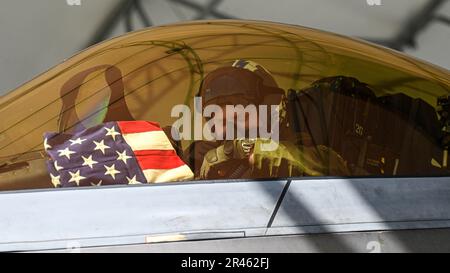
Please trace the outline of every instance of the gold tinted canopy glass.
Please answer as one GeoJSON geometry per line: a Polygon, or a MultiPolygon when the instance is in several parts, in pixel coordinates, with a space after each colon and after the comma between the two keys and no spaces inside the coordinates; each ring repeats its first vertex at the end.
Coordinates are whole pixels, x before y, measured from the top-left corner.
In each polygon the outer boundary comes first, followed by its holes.
{"type": "MultiPolygon", "coordinates": [[[[190,22],[151,28],[131,33],[96,45],[67,60],[8,94],[0,99],[0,183],[4,182],[4,188],[32,188],[47,178],[44,165],[40,163],[45,157],[43,136],[44,132],[69,132],[114,120],[146,120],[158,122],[163,126],[170,126],[177,120],[170,114],[174,105],[183,104],[192,106],[194,97],[198,92],[202,79],[210,72],[220,67],[228,65],[239,59],[251,60],[260,64],[269,71],[283,90],[306,90],[322,79],[340,76],[357,79],[361,83],[367,84],[378,98],[402,93],[412,99],[419,99],[435,110],[434,118],[438,118],[438,98],[448,97],[450,92],[450,75],[448,71],[385,48],[350,38],[296,26],[265,22],[232,20],[190,22]],[[25,167],[29,170],[24,179],[18,178],[25,167]]],[[[433,144],[440,153],[426,161],[441,168],[446,164],[444,147],[433,144]]],[[[192,141],[183,141],[184,149],[192,141]]],[[[332,126],[325,122],[322,126],[332,126]]],[[[343,118],[350,118],[347,113],[343,118]]],[[[338,112],[344,109],[336,108],[338,112]]]]}

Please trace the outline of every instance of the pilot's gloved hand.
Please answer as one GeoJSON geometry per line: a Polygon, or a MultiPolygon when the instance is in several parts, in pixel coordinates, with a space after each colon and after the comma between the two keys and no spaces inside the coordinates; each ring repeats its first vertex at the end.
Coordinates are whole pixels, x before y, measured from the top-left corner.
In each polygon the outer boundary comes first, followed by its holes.
{"type": "Polygon", "coordinates": [[[335,152],[331,149],[322,145],[316,146],[300,146],[288,141],[274,142],[267,139],[258,139],[254,140],[240,139],[241,140],[226,141],[225,144],[209,151],[205,156],[200,173],[200,179],[226,178],[233,173],[234,169],[241,164],[248,163],[252,172],[251,176],[255,178],[272,177],[305,176],[346,176],[350,175],[346,162],[335,152]]]}
{"type": "Polygon", "coordinates": [[[270,140],[258,139],[255,144],[253,152],[249,159],[254,175],[260,177],[266,176],[273,177],[298,176],[322,176],[333,175],[346,176],[350,174],[345,162],[338,154],[328,147],[322,146],[299,146],[287,141],[276,142],[274,147],[270,140]]]}
{"type": "Polygon", "coordinates": [[[254,140],[242,139],[238,139],[236,140],[229,140],[225,141],[223,145],[209,151],[204,157],[200,172],[200,179],[228,178],[229,175],[233,172],[236,165],[231,163],[247,162],[250,155],[251,150],[253,146],[254,140]]]}

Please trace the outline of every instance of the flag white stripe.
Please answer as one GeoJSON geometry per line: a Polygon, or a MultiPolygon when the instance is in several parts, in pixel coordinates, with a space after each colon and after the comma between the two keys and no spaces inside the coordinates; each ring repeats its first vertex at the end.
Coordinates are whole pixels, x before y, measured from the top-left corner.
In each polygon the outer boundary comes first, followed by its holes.
{"type": "Polygon", "coordinates": [[[176,168],[170,169],[149,169],[143,170],[144,175],[149,183],[161,183],[170,181],[171,182],[181,181],[188,180],[193,180],[193,174],[190,168],[186,165],[181,166],[176,168]]]}
{"type": "Polygon", "coordinates": [[[128,134],[123,134],[124,139],[133,151],[146,150],[174,150],[169,140],[163,131],[153,131],[149,132],[138,133],[128,134]]]}

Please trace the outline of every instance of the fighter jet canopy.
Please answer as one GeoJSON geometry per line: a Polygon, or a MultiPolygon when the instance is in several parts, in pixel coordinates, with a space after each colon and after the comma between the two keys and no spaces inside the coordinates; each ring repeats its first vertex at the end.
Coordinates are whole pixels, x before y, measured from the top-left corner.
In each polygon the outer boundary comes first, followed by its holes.
{"type": "MultiPolygon", "coordinates": [[[[194,98],[199,92],[203,79],[218,68],[231,66],[240,60],[263,67],[274,79],[278,88],[284,91],[286,96],[283,120],[291,132],[285,137],[300,146],[323,146],[332,149],[341,157],[353,175],[429,175],[448,172],[446,155],[448,147],[446,129],[450,88],[450,75],[448,71],[389,49],[358,40],[304,27],[267,22],[236,20],[218,20],[181,23],[144,29],[95,45],[70,58],[8,94],[0,98],[0,185],[4,180],[4,188],[26,188],[42,186],[41,178],[48,176],[42,163],[45,159],[43,134],[47,132],[71,132],[107,121],[134,120],[146,120],[159,123],[161,127],[172,126],[178,118],[171,115],[174,105],[186,105],[193,109],[194,98]],[[21,174],[27,179],[18,179],[21,174]]],[[[183,139],[181,145],[183,150],[195,141],[183,139]]]]}

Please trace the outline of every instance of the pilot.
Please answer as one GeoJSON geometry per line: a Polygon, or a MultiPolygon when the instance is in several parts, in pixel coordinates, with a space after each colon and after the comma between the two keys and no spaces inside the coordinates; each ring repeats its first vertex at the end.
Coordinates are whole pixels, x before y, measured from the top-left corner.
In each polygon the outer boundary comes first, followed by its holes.
{"type": "MultiPolygon", "coordinates": [[[[263,145],[270,145],[273,140],[262,137],[258,134],[255,138],[249,138],[248,134],[254,124],[250,123],[246,115],[245,124],[234,116],[232,122],[236,129],[244,129],[247,137],[239,138],[235,135],[233,139],[225,139],[225,126],[231,122],[227,118],[226,105],[241,105],[245,107],[249,105],[255,105],[257,110],[262,105],[281,105],[285,94],[284,90],[279,88],[274,78],[269,71],[259,64],[248,60],[235,60],[232,65],[219,68],[211,72],[204,78],[199,93],[202,98],[204,107],[211,105],[217,105],[222,109],[223,116],[218,118],[223,126],[214,129],[216,136],[221,133],[224,140],[208,141],[197,141],[191,144],[184,153],[184,159],[194,172],[196,179],[263,178],[301,176],[348,176],[349,172],[345,161],[335,152],[323,145],[313,145],[306,134],[302,134],[302,142],[283,132],[287,130],[285,121],[280,124],[279,129],[281,133],[275,149],[266,149],[263,145]]],[[[263,114],[258,111],[258,115],[263,114]]]]}

